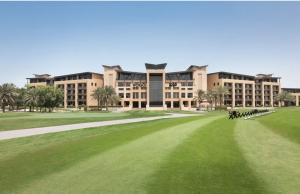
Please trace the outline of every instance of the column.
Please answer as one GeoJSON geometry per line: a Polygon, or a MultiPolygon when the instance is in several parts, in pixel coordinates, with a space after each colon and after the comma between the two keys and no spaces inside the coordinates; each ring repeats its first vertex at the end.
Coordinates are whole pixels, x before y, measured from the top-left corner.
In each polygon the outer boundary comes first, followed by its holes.
{"type": "Polygon", "coordinates": [[[262,98],[262,104],[264,107],[264,84],[262,82],[261,86],[262,98]]]}
{"type": "Polygon", "coordinates": [[[271,97],[270,101],[272,108],[273,106],[273,95],[274,97],[273,92],[273,85],[271,85],[270,88],[270,99],[271,97]]]}
{"type": "Polygon", "coordinates": [[[64,108],[67,108],[67,84],[64,84],[64,108]]]}
{"type": "Polygon", "coordinates": [[[245,83],[243,83],[242,88],[243,86],[242,90],[243,96],[243,107],[247,106],[246,105],[245,100],[245,83]]]}
{"type": "Polygon", "coordinates": [[[299,99],[300,95],[296,95],[296,106],[299,106],[299,99]]]}
{"type": "Polygon", "coordinates": [[[233,81],[232,86],[232,107],[235,107],[235,84],[233,81]]]}
{"type": "MultiPolygon", "coordinates": [[[[75,83],[75,106],[77,109],[78,105],[78,83],[75,83]]],[[[87,81],[86,86],[86,90],[87,92],[88,83],[87,81]]]]}
{"type": "Polygon", "coordinates": [[[255,83],[253,83],[252,86],[252,106],[255,107],[255,83]]]}

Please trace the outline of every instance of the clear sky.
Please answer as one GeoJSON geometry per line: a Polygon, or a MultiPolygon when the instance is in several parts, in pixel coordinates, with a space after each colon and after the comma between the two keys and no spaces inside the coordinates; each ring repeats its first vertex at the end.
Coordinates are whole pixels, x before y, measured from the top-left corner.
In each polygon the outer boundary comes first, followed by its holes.
{"type": "Polygon", "coordinates": [[[300,2],[0,2],[0,84],[10,82],[14,83],[21,88],[26,82],[26,78],[31,77],[35,74],[48,74],[55,76],[89,71],[103,73],[103,65],[119,65],[125,70],[130,71],[145,72],[145,63],[167,63],[166,72],[184,71],[191,65],[209,65],[207,69],[208,73],[223,71],[250,75],[274,73],[275,77],[281,77],[282,87],[300,87],[300,2]]]}

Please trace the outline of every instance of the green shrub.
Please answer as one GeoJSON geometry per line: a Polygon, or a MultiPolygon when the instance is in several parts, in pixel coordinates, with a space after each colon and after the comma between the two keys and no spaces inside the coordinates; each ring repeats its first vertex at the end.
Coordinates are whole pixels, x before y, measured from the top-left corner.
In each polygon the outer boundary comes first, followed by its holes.
{"type": "Polygon", "coordinates": [[[85,104],[84,109],[85,113],[87,110],[87,106],[85,104]]]}

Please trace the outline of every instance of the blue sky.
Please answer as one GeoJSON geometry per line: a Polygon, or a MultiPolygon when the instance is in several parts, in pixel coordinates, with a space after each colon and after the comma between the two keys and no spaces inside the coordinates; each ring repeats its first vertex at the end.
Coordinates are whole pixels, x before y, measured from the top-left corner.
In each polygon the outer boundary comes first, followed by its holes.
{"type": "Polygon", "coordinates": [[[89,71],[103,73],[103,65],[120,65],[124,70],[141,72],[145,72],[144,63],[168,63],[166,72],[186,70],[190,65],[208,65],[207,72],[225,71],[242,74],[255,75],[259,73],[273,73],[277,77],[281,77],[282,87],[300,87],[300,2],[0,2],[0,63],[1,67],[0,84],[10,82],[14,83],[20,87],[24,85],[27,77],[33,77],[33,74],[49,74],[55,76],[89,71]]]}

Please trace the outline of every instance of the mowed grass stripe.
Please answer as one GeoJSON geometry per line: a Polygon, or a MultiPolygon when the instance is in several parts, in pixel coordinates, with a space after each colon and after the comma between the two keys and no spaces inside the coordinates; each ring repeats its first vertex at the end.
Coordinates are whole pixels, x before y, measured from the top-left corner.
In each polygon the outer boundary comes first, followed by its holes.
{"type": "Polygon", "coordinates": [[[188,122],[205,118],[203,117],[184,117],[186,118],[165,119],[118,125],[108,126],[64,132],[40,135],[32,137],[27,137],[1,141],[0,143],[2,151],[9,150],[0,157],[0,187],[1,193],[11,193],[16,189],[20,189],[27,186],[31,182],[42,178],[53,173],[62,171],[82,161],[87,160],[91,157],[127,143],[134,140],[161,130],[188,122]],[[22,144],[23,148],[19,148],[22,144]]]}
{"type": "Polygon", "coordinates": [[[254,121],[249,121],[239,120],[235,130],[236,135],[235,136],[240,147],[251,168],[256,172],[257,176],[262,178],[266,185],[266,188],[272,193],[286,193],[291,194],[300,192],[299,188],[300,178],[300,148],[299,144],[291,142],[291,141],[273,132],[256,120],[254,121]]]}
{"type": "Polygon", "coordinates": [[[234,131],[236,120],[229,120],[227,118],[221,118],[201,127],[200,129],[195,131],[179,145],[175,148],[168,158],[149,179],[145,188],[148,193],[158,194],[173,193],[197,193],[222,194],[263,193],[267,193],[263,186],[249,167],[240,150],[234,138],[234,131]]]}
{"type": "MultiPolygon", "coordinates": [[[[203,119],[199,119],[170,127],[164,129],[140,138],[129,141],[127,143],[106,151],[70,167],[71,168],[66,169],[43,178],[28,185],[26,189],[20,190],[20,193],[145,193],[142,186],[147,181],[147,177],[153,173],[158,165],[164,161],[170,151],[175,147],[180,144],[182,140],[188,137],[193,131],[206,124],[216,119],[218,117],[210,117],[203,119]]],[[[160,128],[163,126],[158,126],[156,127],[160,128]]]]}

